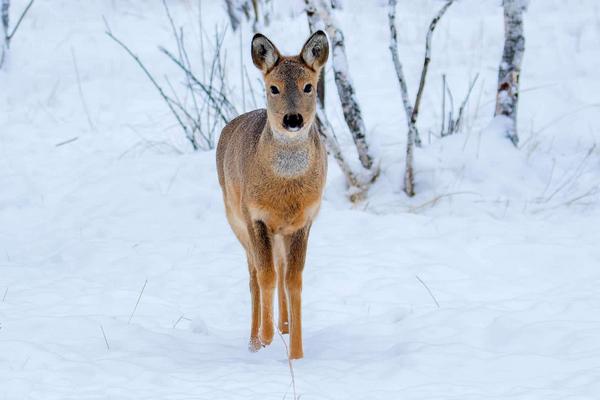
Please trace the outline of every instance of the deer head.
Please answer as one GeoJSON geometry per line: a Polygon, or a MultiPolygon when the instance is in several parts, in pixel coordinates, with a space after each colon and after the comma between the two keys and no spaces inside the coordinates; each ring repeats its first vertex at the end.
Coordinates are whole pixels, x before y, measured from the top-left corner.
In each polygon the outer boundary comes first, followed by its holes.
{"type": "Polygon", "coordinates": [[[320,71],[326,62],[329,54],[329,46],[326,34],[322,31],[318,31],[311,35],[304,45],[299,55],[295,56],[282,56],[273,43],[265,36],[257,33],[252,40],[252,56],[253,62],[258,69],[262,71],[266,90],[268,123],[276,138],[299,139],[307,137],[310,128],[315,119],[317,98],[316,89],[320,71]]]}

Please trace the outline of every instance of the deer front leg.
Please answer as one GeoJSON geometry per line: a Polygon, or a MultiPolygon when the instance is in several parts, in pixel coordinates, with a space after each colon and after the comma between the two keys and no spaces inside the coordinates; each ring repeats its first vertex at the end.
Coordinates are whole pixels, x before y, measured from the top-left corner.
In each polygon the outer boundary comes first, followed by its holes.
{"type": "Polygon", "coordinates": [[[310,226],[307,226],[291,235],[286,238],[288,251],[287,258],[287,268],[285,278],[285,282],[288,299],[290,329],[290,342],[289,357],[292,359],[298,359],[303,357],[302,333],[301,320],[301,304],[302,276],[305,260],[308,236],[310,226]]]}
{"type": "Polygon", "coordinates": [[[278,329],[281,334],[285,334],[289,333],[287,298],[285,287],[285,262],[287,255],[285,244],[282,236],[278,235],[273,235],[273,256],[276,269],[277,279],[277,291],[279,316],[278,323],[278,329]]]}
{"type": "Polygon", "coordinates": [[[274,293],[276,276],[273,263],[272,246],[271,236],[265,224],[261,221],[253,221],[251,237],[257,275],[257,280],[260,292],[260,321],[259,338],[263,346],[269,345],[272,341],[274,335],[273,312],[273,297],[274,293]]]}
{"type": "Polygon", "coordinates": [[[255,352],[259,350],[261,346],[261,343],[258,334],[261,320],[260,319],[260,290],[257,275],[257,271],[251,261],[251,255],[248,253],[248,263],[250,279],[251,305],[251,326],[250,337],[248,347],[251,352],[255,352]]]}
{"type": "Polygon", "coordinates": [[[278,328],[281,334],[285,334],[289,333],[288,311],[286,290],[285,289],[285,265],[283,260],[279,259],[277,262],[277,287],[278,299],[279,313],[278,328]]]}

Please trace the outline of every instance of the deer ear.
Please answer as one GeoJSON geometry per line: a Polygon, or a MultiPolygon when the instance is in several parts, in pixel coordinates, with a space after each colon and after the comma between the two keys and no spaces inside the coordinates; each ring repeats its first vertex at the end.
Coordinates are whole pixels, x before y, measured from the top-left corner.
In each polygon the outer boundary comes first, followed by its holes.
{"type": "Polygon", "coordinates": [[[272,42],[265,36],[257,32],[252,39],[252,50],[251,48],[253,62],[257,68],[261,70],[264,74],[268,73],[274,66],[280,58],[280,53],[272,42]]]}
{"type": "Polygon", "coordinates": [[[329,53],[329,45],[327,35],[321,29],[310,36],[304,45],[300,54],[304,62],[315,71],[320,69],[327,61],[329,53]]]}

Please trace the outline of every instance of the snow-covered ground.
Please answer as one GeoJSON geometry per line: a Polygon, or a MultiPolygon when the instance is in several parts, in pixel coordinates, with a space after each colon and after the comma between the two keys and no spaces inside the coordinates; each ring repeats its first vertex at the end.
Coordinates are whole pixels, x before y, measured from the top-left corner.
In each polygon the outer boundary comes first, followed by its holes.
{"type": "MultiPolygon", "coordinates": [[[[305,359],[293,362],[297,394],[303,399],[598,399],[600,395],[600,151],[598,147],[600,94],[600,4],[593,0],[532,0],[526,19],[527,48],[523,67],[520,123],[521,148],[517,151],[490,126],[497,67],[502,48],[502,16],[498,0],[462,0],[453,5],[435,33],[432,64],[419,127],[427,145],[416,152],[417,196],[408,200],[401,191],[405,123],[389,53],[385,2],[347,0],[339,18],[345,30],[351,72],[383,173],[365,202],[354,207],[345,200],[341,175],[332,161],[324,204],[310,239],[303,295],[305,359]],[[446,72],[456,98],[462,98],[470,79],[481,73],[470,102],[467,127],[460,135],[440,140],[428,132],[439,132],[441,74],[446,72]]],[[[174,46],[160,1],[37,1],[13,41],[8,63],[0,73],[0,399],[292,399],[291,379],[283,341],[277,336],[271,346],[253,355],[247,351],[250,310],[247,271],[243,253],[225,220],[212,152],[191,152],[160,97],[128,56],[104,35],[103,15],[115,33],[133,48],[158,77],[175,72],[156,45],[174,46]],[[95,130],[91,128],[82,105],[72,57],[76,56],[82,89],[95,130]]],[[[399,1],[398,18],[401,53],[412,94],[416,90],[426,27],[441,3],[433,0],[399,1]]],[[[276,21],[265,31],[284,52],[298,51],[307,34],[306,20],[298,7],[278,6],[276,21]]],[[[176,22],[197,30],[197,1],[169,1],[176,22]]],[[[206,31],[227,21],[221,1],[202,2],[206,31]]],[[[239,35],[227,37],[232,86],[239,85],[239,35]]],[[[330,73],[328,110],[343,142],[348,145],[330,73]]],[[[247,25],[243,33],[244,61],[256,79],[247,48],[251,33],[247,25]]],[[[25,0],[13,0],[13,14],[25,5],[25,0]]]]}

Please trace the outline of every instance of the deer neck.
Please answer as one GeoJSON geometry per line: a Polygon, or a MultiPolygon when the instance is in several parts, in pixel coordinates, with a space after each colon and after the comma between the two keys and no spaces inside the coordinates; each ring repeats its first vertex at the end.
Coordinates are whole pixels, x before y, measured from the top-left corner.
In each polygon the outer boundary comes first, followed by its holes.
{"type": "Polygon", "coordinates": [[[315,146],[312,138],[313,134],[312,124],[307,126],[302,130],[296,133],[292,136],[285,133],[275,131],[267,123],[259,144],[263,149],[265,157],[264,161],[272,172],[276,175],[285,178],[293,178],[301,176],[307,173],[312,163],[315,152],[315,146]]]}

